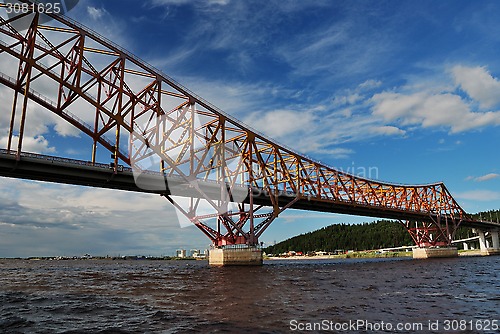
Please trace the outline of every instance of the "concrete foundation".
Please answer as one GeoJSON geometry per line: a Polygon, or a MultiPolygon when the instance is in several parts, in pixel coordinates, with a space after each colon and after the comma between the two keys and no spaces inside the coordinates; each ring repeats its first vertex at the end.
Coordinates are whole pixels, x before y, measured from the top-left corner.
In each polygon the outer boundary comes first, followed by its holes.
{"type": "Polygon", "coordinates": [[[500,240],[499,231],[491,231],[492,243],[492,248],[496,250],[500,250],[500,240]]]}
{"type": "Polygon", "coordinates": [[[490,246],[489,240],[487,240],[485,231],[480,230],[475,231],[478,233],[479,237],[480,251],[481,249],[481,255],[487,256],[490,255],[499,255],[500,253],[500,245],[499,232],[497,231],[489,231],[489,233],[491,237],[491,244],[490,246]]]}
{"type": "Polygon", "coordinates": [[[416,259],[440,258],[458,257],[458,249],[455,247],[444,247],[442,248],[414,248],[413,251],[413,258],[416,259]]]}
{"type": "Polygon", "coordinates": [[[235,248],[214,248],[209,251],[209,264],[215,266],[224,266],[247,265],[262,265],[263,261],[262,250],[259,248],[253,247],[235,248]]]}
{"type": "Polygon", "coordinates": [[[500,249],[486,248],[488,249],[481,249],[481,255],[485,256],[494,255],[500,255],[500,249]]]}

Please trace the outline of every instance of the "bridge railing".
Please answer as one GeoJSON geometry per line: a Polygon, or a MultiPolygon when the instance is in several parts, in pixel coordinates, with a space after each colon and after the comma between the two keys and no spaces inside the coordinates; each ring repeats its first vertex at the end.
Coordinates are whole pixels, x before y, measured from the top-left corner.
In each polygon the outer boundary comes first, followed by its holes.
{"type": "MultiPolygon", "coordinates": [[[[60,157],[44,155],[35,153],[27,152],[21,152],[21,157],[29,158],[48,161],[54,162],[65,163],[80,166],[85,166],[110,169],[110,165],[101,163],[94,163],[87,161],[60,157]]],[[[18,151],[4,149],[0,149],[0,154],[16,156],[18,151]]]]}

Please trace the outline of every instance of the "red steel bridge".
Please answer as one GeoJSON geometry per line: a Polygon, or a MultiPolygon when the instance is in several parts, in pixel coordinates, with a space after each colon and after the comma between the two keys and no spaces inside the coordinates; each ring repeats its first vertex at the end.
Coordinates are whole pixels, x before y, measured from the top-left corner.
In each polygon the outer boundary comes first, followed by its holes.
{"type": "Polygon", "coordinates": [[[420,185],[393,184],[361,178],[332,168],[273,141],[220,110],[155,68],[91,30],[65,16],[48,14],[50,20],[35,11],[11,16],[5,15],[6,5],[0,4],[0,87],[8,98],[1,101],[1,112],[9,120],[7,145],[0,152],[0,176],[11,177],[161,194],[207,236],[215,246],[243,244],[256,245],[263,232],[283,211],[289,208],[394,219],[405,226],[419,247],[450,245],[459,226],[473,227],[486,231],[500,229],[499,223],[474,220],[460,207],[443,183],[420,185]],[[51,114],[62,124],[79,131],[82,145],[88,147],[88,161],[32,154],[22,151],[29,128],[37,118],[37,113],[51,114]],[[203,205],[211,207],[212,214],[200,211],[203,205]]]}

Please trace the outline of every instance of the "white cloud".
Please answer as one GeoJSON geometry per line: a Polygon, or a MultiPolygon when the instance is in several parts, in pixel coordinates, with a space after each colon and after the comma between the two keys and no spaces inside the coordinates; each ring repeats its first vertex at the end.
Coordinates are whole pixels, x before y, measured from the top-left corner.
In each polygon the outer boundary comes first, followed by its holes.
{"type": "Polygon", "coordinates": [[[357,104],[362,104],[366,99],[365,93],[372,91],[376,88],[380,87],[382,84],[382,82],[377,80],[369,79],[360,84],[354,89],[347,89],[343,91],[343,93],[335,95],[333,99],[333,106],[335,107],[356,105],[357,104]]]}
{"type": "Polygon", "coordinates": [[[275,110],[264,113],[254,113],[248,116],[244,121],[247,124],[269,136],[277,139],[292,135],[296,135],[298,132],[302,133],[313,126],[313,114],[311,113],[286,110],[275,110]]]}
{"type": "Polygon", "coordinates": [[[209,5],[225,5],[229,4],[231,0],[210,0],[208,1],[209,5]]]}
{"type": "Polygon", "coordinates": [[[93,20],[98,20],[102,18],[106,13],[106,10],[102,9],[103,8],[98,8],[90,6],[87,7],[87,12],[93,20]]]}
{"type": "Polygon", "coordinates": [[[500,198],[500,192],[498,192],[487,190],[471,190],[473,191],[469,191],[458,193],[456,193],[454,197],[458,199],[468,200],[481,201],[490,201],[499,200],[500,198]]]}
{"type": "MultiPolygon", "coordinates": [[[[196,5],[201,3],[199,1],[191,0],[152,0],[151,2],[152,4],[157,6],[168,5],[176,5],[174,6],[190,4],[196,5]]],[[[231,0],[209,0],[205,1],[202,2],[204,2],[208,5],[219,5],[223,6],[229,4],[231,0]]]]}
{"type": "Polygon", "coordinates": [[[58,116],[55,120],[54,129],[58,135],[59,135],[63,137],[79,137],[82,133],[80,130],[65,120],[59,117],[58,116]]]}
{"type": "Polygon", "coordinates": [[[375,127],[372,129],[373,133],[383,135],[399,135],[401,136],[406,134],[406,131],[393,126],[378,126],[380,127],[375,127]]]}
{"type": "Polygon", "coordinates": [[[494,179],[500,177],[500,175],[495,173],[490,173],[476,178],[475,180],[479,182],[482,182],[494,179]]]}
{"type": "Polygon", "coordinates": [[[149,255],[171,254],[178,248],[200,248],[209,244],[209,240],[195,228],[181,228],[178,223],[176,214],[171,204],[160,196],[121,191],[18,180],[5,178],[0,178],[0,232],[4,237],[4,241],[0,247],[0,252],[3,256],[80,255],[88,252],[95,255],[136,254],[149,255]]]}
{"type": "Polygon", "coordinates": [[[351,149],[341,148],[334,148],[330,149],[326,148],[320,148],[316,151],[319,153],[329,155],[338,159],[345,159],[347,158],[355,152],[351,149]]]}
{"type": "Polygon", "coordinates": [[[40,135],[39,136],[33,137],[24,137],[23,142],[23,151],[33,152],[38,153],[54,153],[56,152],[56,148],[50,145],[47,139],[40,135]]]}
{"type": "Polygon", "coordinates": [[[445,92],[443,93],[433,94],[425,92],[419,92],[408,94],[389,92],[382,92],[374,95],[371,100],[374,104],[373,109],[373,115],[381,117],[386,121],[391,122],[397,122],[404,126],[413,125],[417,125],[425,128],[442,126],[450,128],[452,133],[460,132],[489,125],[500,125],[500,112],[475,112],[471,111],[470,106],[463,101],[460,96],[445,92]]]}
{"type": "Polygon", "coordinates": [[[379,80],[377,80],[369,79],[362,83],[358,86],[359,89],[364,91],[365,90],[369,90],[380,87],[382,84],[383,83],[379,80]]]}
{"type": "Polygon", "coordinates": [[[494,173],[490,173],[485,175],[477,177],[471,176],[467,177],[466,180],[468,181],[472,180],[478,182],[482,182],[487,181],[498,178],[500,177],[500,174],[494,173]]]}
{"type": "MultiPolygon", "coordinates": [[[[23,138],[23,152],[40,153],[56,153],[56,148],[50,145],[47,139],[43,136],[39,135],[32,137],[25,135],[23,138]]],[[[18,142],[19,137],[13,136],[12,140],[11,149],[13,150],[17,150],[18,142]]],[[[0,147],[7,148],[8,144],[8,136],[0,138],[0,147]]]]}
{"type": "MultiPolygon", "coordinates": [[[[50,143],[46,135],[52,131],[52,125],[57,135],[65,137],[69,136],[78,137],[81,132],[76,128],[58,116],[46,110],[32,101],[29,101],[27,106],[26,121],[24,130],[23,145],[23,151],[38,153],[51,153],[56,152],[55,142],[50,143]]],[[[0,144],[3,148],[7,147],[11,113],[9,112],[0,113],[0,144]]],[[[6,87],[0,87],[0,105],[11,105],[14,94],[13,90],[6,87]]],[[[18,134],[20,129],[21,111],[21,106],[18,104],[14,125],[13,147],[17,148],[18,134]]]]}
{"type": "Polygon", "coordinates": [[[354,93],[349,95],[335,96],[333,102],[334,106],[352,105],[358,102],[363,99],[363,98],[364,97],[357,93],[354,93]]]}
{"type": "Polygon", "coordinates": [[[494,107],[500,103],[500,81],[492,76],[485,67],[469,67],[458,65],[451,69],[456,84],[462,88],[470,97],[479,102],[480,106],[484,109],[494,107]]]}

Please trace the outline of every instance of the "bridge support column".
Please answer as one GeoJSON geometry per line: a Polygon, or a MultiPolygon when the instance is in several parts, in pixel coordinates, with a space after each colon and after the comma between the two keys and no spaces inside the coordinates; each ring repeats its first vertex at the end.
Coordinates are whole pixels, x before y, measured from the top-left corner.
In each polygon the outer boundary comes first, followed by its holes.
{"type": "Polygon", "coordinates": [[[478,234],[479,238],[479,245],[481,253],[481,254],[485,255],[489,255],[487,253],[487,246],[485,234],[482,230],[476,230],[478,234]]]}
{"type": "Polygon", "coordinates": [[[490,244],[487,239],[486,236],[485,232],[481,230],[476,230],[479,236],[479,242],[480,246],[481,254],[485,256],[492,255],[500,254],[500,248],[499,231],[490,231],[489,233],[491,236],[492,240],[491,247],[490,248],[490,244]]]}
{"type": "Polygon", "coordinates": [[[494,250],[500,251],[500,246],[499,231],[493,231],[491,232],[492,238],[492,245],[494,250]]]}
{"type": "MultiPolygon", "coordinates": [[[[191,200],[195,205],[191,204],[187,210],[184,208],[169,195],[163,195],[181,213],[199,228],[212,242],[212,247],[209,253],[209,264],[216,266],[241,265],[263,265],[263,254],[258,240],[261,235],[274,220],[280,214],[286,209],[293,205],[300,197],[296,196],[283,206],[279,206],[277,200],[278,195],[270,194],[274,204],[272,212],[256,214],[256,212],[264,207],[262,205],[256,206],[253,205],[253,191],[249,187],[249,207],[244,203],[239,203],[237,211],[224,211],[219,206],[217,213],[205,215],[197,215],[196,212],[199,207],[199,201],[191,200]],[[201,220],[216,220],[216,228],[212,227],[201,220]],[[243,228],[248,222],[250,226],[248,231],[243,228]]],[[[227,203],[222,207],[227,210],[227,203]]]]}
{"type": "Polygon", "coordinates": [[[416,259],[441,258],[458,257],[458,249],[455,247],[441,247],[437,248],[431,247],[426,247],[422,248],[413,248],[413,258],[416,259]]]}
{"type": "Polygon", "coordinates": [[[226,247],[218,248],[214,248],[210,249],[209,254],[209,264],[213,266],[230,266],[263,265],[263,257],[262,250],[258,247],[242,245],[234,245],[226,247]]]}
{"type": "Polygon", "coordinates": [[[452,236],[456,230],[455,225],[453,231],[450,231],[450,225],[448,221],[443,225],[439,216],[431,222],[417,222],[405,221],[407,222],[400,221],[401,224],[406,227],[418,248],[413,248],[413,258],[416,259],[455,257],[459,256],[457,247],[451,247],[452,236]]]}

